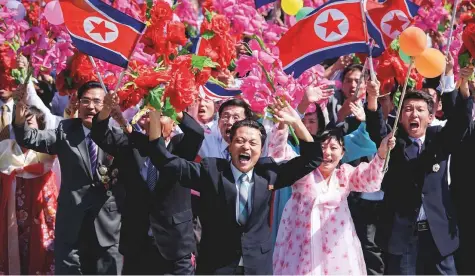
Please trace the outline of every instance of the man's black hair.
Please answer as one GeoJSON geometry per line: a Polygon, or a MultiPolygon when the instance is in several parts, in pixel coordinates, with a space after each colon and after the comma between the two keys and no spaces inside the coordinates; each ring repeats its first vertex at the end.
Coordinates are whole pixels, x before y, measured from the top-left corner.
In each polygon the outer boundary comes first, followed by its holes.
{"type": "Polygon", "coordinates": [[[261,146],[263,147],[265,143],[267,135],[264,126],[258,122],[254,120],[248,119],[244,119],[233,124],[233,125],[230,131],[230,140],[232,141],[238,129],[242,127],[248,127],[256,129],[260,131],[261,141],[261,146]]]}
{"type": "Polygon", "coordinates": [[[433,114],[434,103],[433,99],[430,95],[429,93],[424,92],[416,90],[408,93],[407,93],[404,99],[404,102],[408,100],[414,99],[419,100],[424,100],[427,104],[428,110],[430,114],[433,114]]]}
{"type": "Polygon", "coordinates": [[[100,83],[96,81],[90,81],[85,83],[78,89],[77,94],[77,98],[80,99],[82,98],[85,92],[91,89],[99,88],[102,89],[102,87],[100,83]]]}
{"type": "Polygon", "coordinates": [[[219,108],[218,115],[221,117],[223,110],[227,107],[231,106],[235,106],[244,108],[244,112],[246,119],[250,119],[253,118],[253,113],[250,107],[244,100],[238,99],[234,98],[236,99],[231,99],[223,103],[219,108]]]}
{"type": "Polygon", "coordinates": [[[346,67],[343,71],[341,75],[341,82],[344,82],[344,80],[347,74],[350,72],[356,71],[363,72],[363,66],[360,64],[350,64],[350,65],[346,67]]]}

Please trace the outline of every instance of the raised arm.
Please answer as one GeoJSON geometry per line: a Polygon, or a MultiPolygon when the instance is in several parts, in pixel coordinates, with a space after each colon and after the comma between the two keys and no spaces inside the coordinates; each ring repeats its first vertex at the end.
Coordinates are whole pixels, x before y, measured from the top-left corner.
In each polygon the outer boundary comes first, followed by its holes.
{"type": "Polygon", "coordinates": [[[384,163],[384,159],[388,150],[394,148],[395,144],[395,138],[390,134],[385,137],[382,142],[375,157],[369,163],[363,162],[356,167],[352,167],[351,165],[345,164],[340,168],[340,173],[348,180],[343,182],[348,184],[348,191],[363,192],[372,192],[380,190],[382,181],[384,176],[383,169],[384,163]]]}
{"type": "Polygon", "coordinates": [[[278,189],[283,187],[292,185],[294,182],[303,177],[318,167],[322,160],[322,151],[320,143],[315,143],[314,140],[301,120],[299,114],[291,107],[287,104],[277,101],[276,105],[272,108],[273,110],[274,116],[280,123],[284,123],[292,127],[300,141],[300,146],[301,156],[292,159],[286,162],[276,163],[269,169],[274,170],[277,174],[277,178],[273,188],[278,189]]]}
{"type": "Polygon", "coordinates": [[[17,142],[20,146],[40,152],[54,155],[58,153],[59,149],[57,141],[59,140],[60,132],[60,126],[55,129],[42,130],[34,129],[29,127],[25,124],[26,118],[27,106],[21,102],[16,103],[15,116],[15,121],[13,125],[15,136],[17,142]]]}
{"type": "MultiPolygon", "coordinates": [[[[200,189],[201,164],[189,161],[172,154],[167,149],[163,138],[161,137],[160,112],[156,111],[152,111],[149,113],[150,119],[150,131],[149,136],[150,142],[149,144],[150,158],[154,166],[162,172],[167,173],[167,175],[176,175],[177,180],[181,186],[199,191],[200,189]]],[[[170,180],[170,185],[174,184],[170,180]]]]}
{"type": "Polygon", "coordinates": [[[185,159],[191,161],[195,159],[201,146],[204,139],[204,130],[190,115],[185,112],[179,112],[177,119],[179,122],[180,129],[183,131],[183,135],[176,136],[171,139],[174,144],[172,153],[185,159]]]}
{"type": "Polygon", "coordinates": [[[453,111],[449,115],[445,126],[439,134],[438,138],[443,140],[439,145],[443,147],[444,152],[448,154],[452,153],[453,149],[459,144],[470,127],[472,120],[473,100],[470,96],[467,78],[473,75],[474,69],[472,68],[463,68],[461,71],[461,76],[462,82],[459,91],[459,96],[457,99],[456,105],[453,111]]]}

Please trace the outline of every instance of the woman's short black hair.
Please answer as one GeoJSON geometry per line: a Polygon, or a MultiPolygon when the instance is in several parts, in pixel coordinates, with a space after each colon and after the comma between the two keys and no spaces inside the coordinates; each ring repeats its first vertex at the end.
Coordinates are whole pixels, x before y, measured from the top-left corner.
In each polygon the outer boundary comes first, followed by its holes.
{"type": "Polygon", "coordinates": [[[90,81],[85,83],[78,89],[77,94],[77,98],[80,99],[82,98],[85,92],[91,89],[93,89],[98,88],[103,89],[101,84],[99,82],[95,81],[90,81]]]}
{"type": "MultiPolygon", "coordinates": [[[[325,127],[325,118],[322,110],[319,104],[315,103],[315,105],[316,109],[314,113],[316,113],[317,116],[318,128],[316,135],[318,135],[322,133],[324,131],[325,127]]],[[[305,115],[309,114],[313,114],[311,113],[306,113],[305,115]]]]}
{"type": "Polygon", "coordinates": [[[333,128],[331,129],[325,130],[324,132],[317,136],[317,140],[321,142],[322,143],[328,140],[329,139],[335,139],[340,145],[343,149],[344,150],[345,150],[344,139],[344,134],[341,128],[333,128]]]}
{"type": "Polygon", "coordinates": [[[259,130],[261,138],[261,146],[263,147],[265,143],[267,135],[266,131],[263,125],[258,122],[254,120],[248,119],[244,119],[233,124],[233,125],[230,131],[230,141],[232,141],[238,129],[242,127],[248,127],[253,128],[259,130]]]}

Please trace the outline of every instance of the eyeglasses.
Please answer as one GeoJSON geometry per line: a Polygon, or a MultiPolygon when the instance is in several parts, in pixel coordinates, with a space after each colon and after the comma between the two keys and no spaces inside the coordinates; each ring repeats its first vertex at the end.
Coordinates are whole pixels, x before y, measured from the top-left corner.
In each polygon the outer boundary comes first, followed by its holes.
{"type": "Polygon", "coordinates": [[[232,118],[234,121],[235,122],[240,121],[244,119],[245,118],[241,118],[241,116],[237,115],[224,114],[220,119],[227,122],[231,120],[232,118]]]}
{"type": "Polygon", "coordinates": [[[81,98],[79,101],[81,105],[89,106],[91,102],[92,102],[95,107],[99,107],[103,105],[103,101],[98,99],[91,99],[85,98],[81,98]]]}

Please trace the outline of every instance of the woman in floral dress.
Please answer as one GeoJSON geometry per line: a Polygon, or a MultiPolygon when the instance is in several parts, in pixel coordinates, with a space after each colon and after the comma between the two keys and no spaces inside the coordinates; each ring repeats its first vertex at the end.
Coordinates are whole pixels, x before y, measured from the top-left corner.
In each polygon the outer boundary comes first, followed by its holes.
{"type": "MultiPolygon", "coordinates": [[[[371,192],[379,190],[383,176],[382,170],[386,153],[395,143],[394,138],[386,137],[381,144],[376,157],[369,163],[361,163],[356,167],[346,164],[339,166],[345,152],[343,138],[340,131],[336,130],[323,132],[321,137],[323,153],[323,162],[317,169],[292,185],[292,196],[285,206],[278,232],[273,259],[274,275],[301,275],[305,274],[324,275],[332,274],[349,275],[359,275],[366,274],[366,270],[360,242],[356,234],[346,198],[351,191],[364,192],[371,192]]],[[[278,131],[270,146],[271,156],[278,157],[276,161],[292,159],[296,154],[286,146],[287,136],[287,129],[283,128],[278,131]]]]}
{"type": "MultiPolygon", "coordinates": [[[[14,140],[8,139],[0,142],[0,274],[43,274],[54,274],[54,229],[57,204],[57,189],[55,173],[51,170],[56,156],[39,153],[21,148],[14,140]]],[[[27,122],[30,127],[40,129],[44,128],[43,114],[38,110],[30,107],[27,122]]]]}

